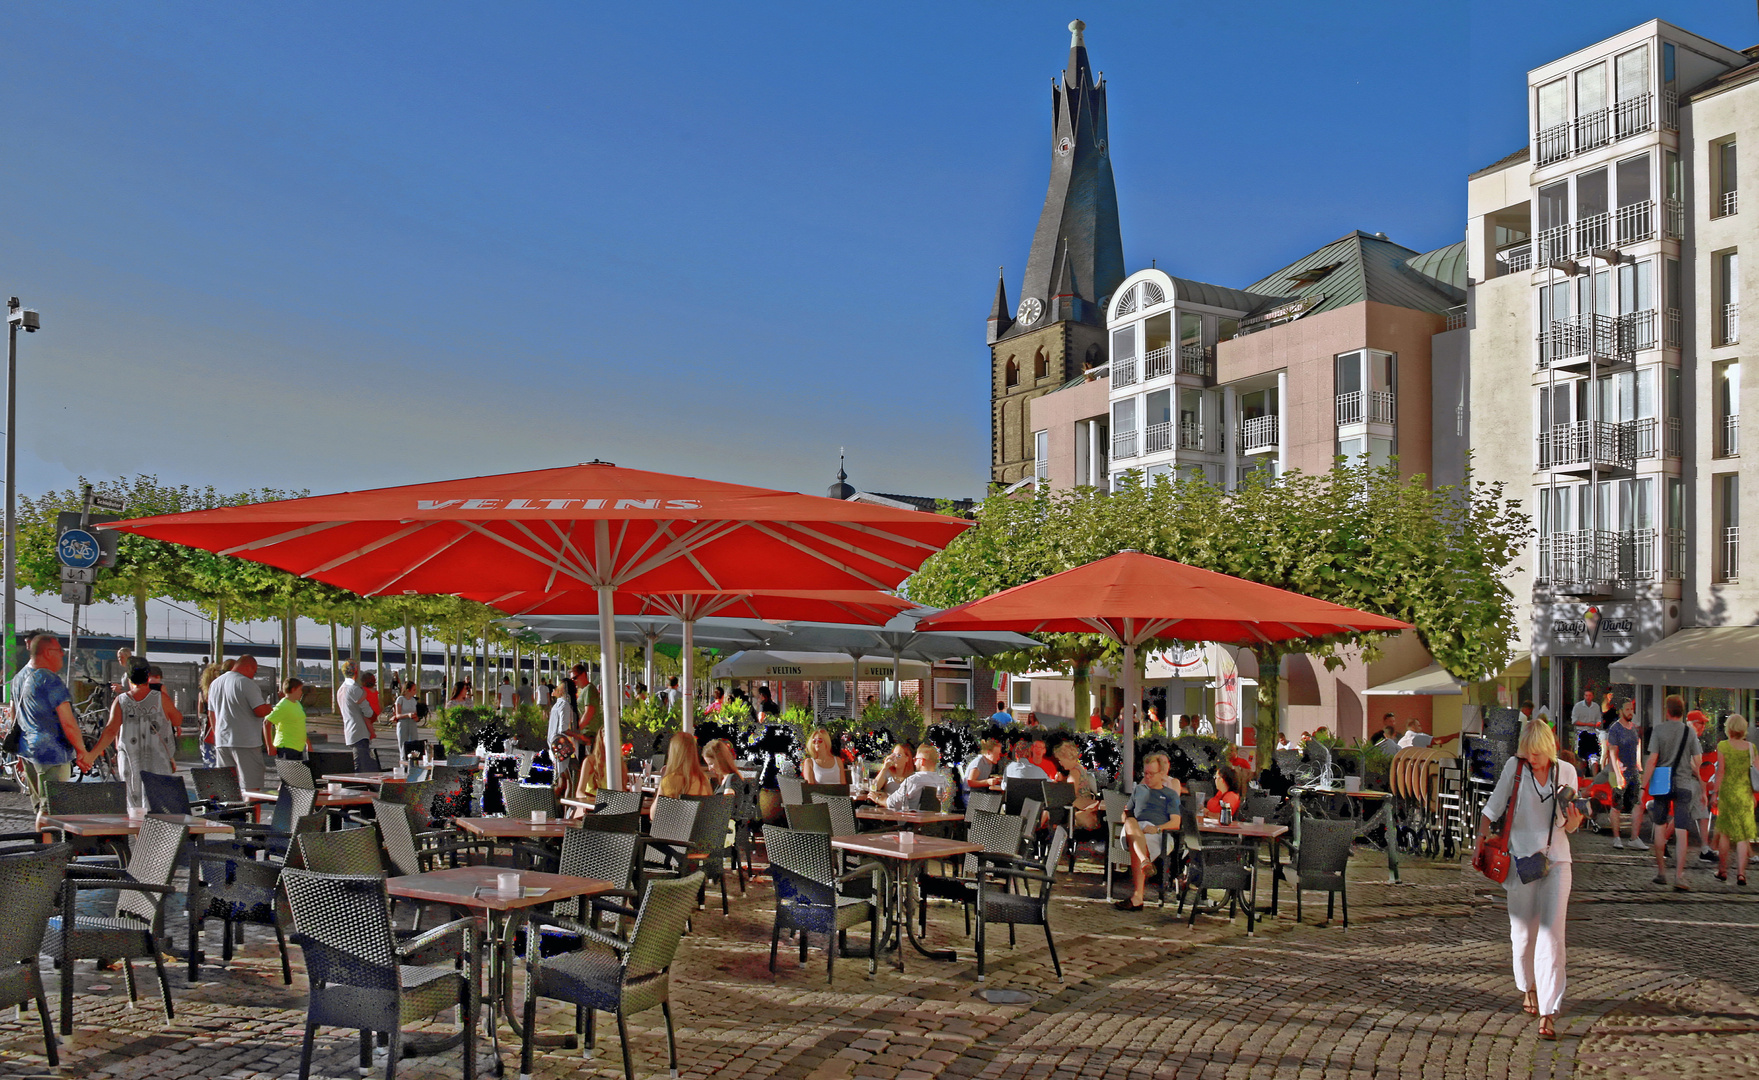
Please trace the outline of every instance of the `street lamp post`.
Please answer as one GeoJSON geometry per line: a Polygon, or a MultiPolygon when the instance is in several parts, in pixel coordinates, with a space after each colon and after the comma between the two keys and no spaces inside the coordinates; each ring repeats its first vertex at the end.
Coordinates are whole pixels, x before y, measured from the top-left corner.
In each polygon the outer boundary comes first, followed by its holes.
{"type": "Polygon", "coordinates": [[[5,695],[9,701],[16,651],[16,404],[17,334],[20,328],[33,334],[41,327],[37,311],[22,308],[16,296],[8,299],[8,352],[7,356],[4,484],[7,492],[4,511],[3,572],[3,609],[0,619],[4,624],[4,658],[0,662],[5,678],[5,695]]]}

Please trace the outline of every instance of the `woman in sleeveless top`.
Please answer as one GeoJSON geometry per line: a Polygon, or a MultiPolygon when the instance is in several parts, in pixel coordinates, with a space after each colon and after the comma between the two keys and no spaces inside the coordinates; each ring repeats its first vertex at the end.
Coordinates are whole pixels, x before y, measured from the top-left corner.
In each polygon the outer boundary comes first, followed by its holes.
{"type": "Polygon", "coordinates": [[[109,722],[101,735],[93,756],[98,756],[113,739],[118,749],[118,770],[126,786],[128,806],[147,807],[141,777],[142,773],[170,774],[175,772],[175,748],[174,733],[182,718],[164,693],[149,686],[150,670],[144,660],[139,660],[129,670],[130,691],[114,699],[109,722]]]}
{"type": "Polygon", "coordinates": [[[848,783],[843,761],[835,756],[831,739],[826,729],[820,728],[813,731],[807,742],[800,766],[801,779],[806,783],[844,785],[848,783]]]}

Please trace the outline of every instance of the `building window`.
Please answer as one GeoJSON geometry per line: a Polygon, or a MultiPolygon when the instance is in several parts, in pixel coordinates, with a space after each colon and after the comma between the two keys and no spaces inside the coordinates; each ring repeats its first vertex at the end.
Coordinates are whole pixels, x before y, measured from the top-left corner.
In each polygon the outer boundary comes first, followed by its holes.
{"type": "Polygon", "coordinates": [[[1711,146],[1712,187],[1713,197],[1711,211],[1713,218],[1738,214],[1738,176],[1735,138],[1731,136],[1711,146]]]}
{"type": "Polygon", "coordinates": [[[826,706],[834,708],[846,707],[847,702],[847,683],[840,680],[831,680],[826,682],[826,706]]]}
{"type": "Polygon", "coordinates": [[[1172,312],[1161,312],[1146,319],[1143,323],[1144,338],[1143,347],[1144,380],[1155,378],[1171,373],[1172,368],[1170,344],[1172,318],[1172,312]]]}
{"type": "Polygon", "coordinates": [[[1005,387],[1011,388],[1017,386],[1019,382],[1019,365],[1014,359],[1010,358],[1006,363],[1005,372],[1005,387]]]}
{"type": "Polygon", "coordinates": [[[1740,360],[1716,362],[1712,368],[1713,429],[1714,457],[1739,457],[1740,437],[1740,360]]]}
{"type": "Polygon", "coordinates": [[[1713,257],[1715,301],[1712,312],[1714,343],[1719,346],[1735,344],[1739,342],[1739,275],[1738,252],[1734,249],[1716,253],[1713,257]]]}
{"type": "Polygon", "coordinates": [[[1136,457],[1139,452],[1136,412],[1137,401],[1134,397],[1113,401],[1112,406],[1112,460],[1119,460],[1136,457]]]}
{"type": "Polygon", "coordinates": [[[1368,423],[1389,425],[1395,422],[1395,388],[1396,354],[1373,350],[1359,350],[1336,356],[1334,361],[1336,422],[1340,427],[1368,423]]]}
{"type": "Polygon", "coordinates": [[[1718,522],[1714,538],[1716,542],[1716,578],[1723,582],[1735,582],[1739,580],[1739,473],[1721,474],[1715,478],[1717,496],[1715,509],[1718,522]]]}
{"type": "Polygon", "coordinates": [[[1044,350],[1040,349],[1035,352],[1034,363],[1034,379],[1042,379],[1046,377],[1048,373],[1048,365],[1044,350]]]}
{"type": "Polygon", "coordinates": [[[1009,676],[1009,700],[1011,708],[1018,714],[1018,710],[1030,710],[1032,706],[1031,680],[1009,676]]]}
{"type": "Polygon", "coordinates": [[[970,709],[972,705],[972,684],[970,679],[944,679],[936,678],[934,682],[934,706],[937,710],[960,709],[970,709]]]}
{"type": "Polygon", "coordinates": [[[1039,485],[1048,482],[1048,430],[1041,430],[1034,433],[1035,480],[1039,485]]]}
{"type": "Polygon", "coordinates": [[[1682,479],[1669,477],[1666,481],[1665,532],[1664,538],[1665,550],[1665,575],[1670,580],[1682,579],[1686,557],[1685,546],[1684,484],[1682,479]]]}
{"type": "Polygon", "coordinates": [[[1117,387],[1132,385],[1139,381],[1136,346],[1136,324],[1112,330],[1110,369],[1112,386],[1117,387]]]}
{"type": "Polygon", "coordinates": [[[1145,399],[1144,435],[1145,439],[1143,453],[1150,454],[1167,451],[1173,448],[1173,436],[1171,420],[1171,390],[1163,389],[1149,392],[1145,399]]]}

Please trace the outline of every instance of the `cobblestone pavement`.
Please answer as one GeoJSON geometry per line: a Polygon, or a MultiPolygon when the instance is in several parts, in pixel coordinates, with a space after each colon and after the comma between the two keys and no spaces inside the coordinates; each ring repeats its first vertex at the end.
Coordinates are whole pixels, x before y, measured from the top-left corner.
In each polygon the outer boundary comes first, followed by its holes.
{"type": "MultiPolygon", "coordinates": [[[[1759,938],[1752,895],[1694,871],[1699,890],[1685,897],[1653,887],[1643,856],[1614,851],[1603,837],[1578,838],[1568,993],[1559,1042],[1540,1042],[1512,987],[1500,891],[1448,864],[1407,864],[1404,885],[1387,884],[1384,859],[1365,851],[1351,870],[1351,927],[1323,926],[1324,898],[1310,893],[1301,926],[1285,891],[1281,914],[1248,938],[1242,922],[1201,915],[1191,929],[1169,906],[1126,915],[1108,906],[1094,865],[1060,880],[1055,925],[1065,978],[1053,975],[1041,932],[1023,927],[1013,950],[1001,928],[992,929],[989,986],[1026,989],[1038,996],[1030,1005],[992,1005],[976,997],[975,967],[956,907],[935,905],[928,937],[960,950],[955,964],[908,955],[904,974],[885,967],[870,978],[863,959],[840,959],[829,987],[816,943],[805,966],[784,943],[774,977],[767,970],[771,893],[762,879],[722,917],[713,899],[685,941],[674,979],[682,1070],[687,1077],[927,1080],[982,1077],[1075,1080],[1082,1077],[1423,1078],[1759,1075],[1759,938]]],[[[296,949],[294,987],[283,987],[271,935],[254,926],[230,967],[207,966],[196,986],[171,967],[177,1017],[167,1024],[145,971],[141,1007],[129,1008],[122,973],[78,965],[75,1033],[63,1043],[61,1068],[47,1068],[34,1019],[6,1014],[0,1025],[0,1075],[262,1079],[295,1075],[304,1016],[304,979],[296,949]]],[[[557,1047],[537,1055],[537,1076],[613,1078],[622,1074],[613,1023],[594,1059],[557,1047]]],[[[658,1011],[632,1018],[630,1030],[637,1075],[665,1075],[665,1034],[658,1011]]],[[[356,1035],[321,1031],[313,1075],[355,1077],[356,1035]]],[[[400,1077],[457,1077],[456,1051],[401,1062],[400,1077]]],[[[568,1031],[572,1012],[546,1002],[538,1011],[541,1029],[568,1031]]],[[[501,1045],[511,1071],[517,1068],[517,1044],[503,1026],[501,1045]]],[[[44,969],[53,1001],[58,976],[44,969]]]]}

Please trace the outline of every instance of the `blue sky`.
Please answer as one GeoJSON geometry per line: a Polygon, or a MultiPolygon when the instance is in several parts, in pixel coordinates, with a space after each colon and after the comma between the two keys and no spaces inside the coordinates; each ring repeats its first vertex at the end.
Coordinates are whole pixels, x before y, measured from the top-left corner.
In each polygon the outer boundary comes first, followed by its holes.
{"type": "Polygon", "coordinates": [[[76,475],[156,472],[169,481],[337,490],[605,458],[623,464],[803,490],[823,490],[845,445],[854,482],[874,490],[975,495],[987,477],[987,354],[981,335],[999,263],[1014,296],[1046,181],[1049,82],[1066,57],[1068,19],[1085,18],[1094,65],[1106,73],[1127,263],[1239,286],[1356,227],[1426,250],[1462,235],[1465,175],[1522,143],[1525,70],[1656,15],[1737,48],[1759,41],[1750,3],[1447,3],[1005,4],[9,4],[0,93],[8,112],[0,166],[0,288],[42,311],[46,331],[21,342],[21,491],[65,485],[76,475]]]}

